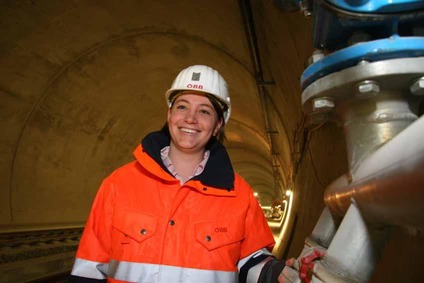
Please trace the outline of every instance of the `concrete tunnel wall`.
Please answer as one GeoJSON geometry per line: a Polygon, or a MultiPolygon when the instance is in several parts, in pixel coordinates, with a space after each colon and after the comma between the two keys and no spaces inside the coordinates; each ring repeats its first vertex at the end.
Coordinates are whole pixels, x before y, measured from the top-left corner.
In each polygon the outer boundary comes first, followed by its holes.
{"type": "Polygon", "coordinates": [[[262,143],[255,143],[254,139],[264,139],[264,130],[259,99],[250,66],[250,59],[243,32],[237,3],[224,4],[220,15],[209,13],[213,5],[197,4],[175,23],[175,11],[182,11],[178,4],[149,4],[147,9],[139,2],[132,2],[132,15],[118,4],[98,6],[90,2],[77,2],[57,2],[47,5],[37,2],[29,2],[3,10],[10,19],[14,18],[22,26],[29,20],[27,30],[13,29],[21,37],[15,42],[7,41],[4,59],[3,91],[5,99],[4,128],[8,129],[3,146],[4,154],[2,184],[6,190],[2,190],[2,204],[1,223],[16,225],[60,223],[64,224],[84,221],[100,180],[118,166],[132,160],[132,151],[146,133],[160,128],[165,121],[166,108],[164,94],[180,69],[192,64],[207,64],[221,71],[229,84],[233,106],[232,124],[246,125],[250,128],[259,129],[253,134],[243,134],[242,125],[233,135],[229,124],[227,136],[249,136],[254,146],[260,147],[262,143]],[[242,114],[243,109],[249,109],[249,115],[242,114]]]}
{"type": "MultiPolygon", "coordinates": [[[[180,69],[193,64],[206,64],[220,71],[227,81],[230,88],[233,111],[227,130],[227,147],[235,168],[262,196],[262,203],[269,206],[275,196],[269,143],[263,110],[258,92],[250,53],[238,1],[76,1],[6,1],[0,4],[0,124],[2,131],[0,142],[0,231],[72,227],[83,225],[101,180],[117,167],[133,159],[132,152],[144,135],[161,127],[165,120],[166,109],[164,94],[180,69]]],[[[329,124],[306,135],[302,128],[303,115],[301,111],[299,78],[312,51],[312,23],[297,13],[283,13],[270,1],[253,0],[252,4],[265,80],[274,82],[265,89],[269,97],[268,114],[275,141],[273,150],[278,153],[278,171],[284,187],[293,189],[295,201],[291,223],[292,232],[277,255],[298,256],[305,240],[312,230],[323,208],[323,191],[330,182],[347,171],[343,133],[337,125],[329,124]],[[306,150],[300,151],[307,140],[306,150]]],[[[408,262],[409,258],[417,255],[423,245],[423,238],[399,228],[395,231],[372,282],[419,282],[423,277],[419,271],[420,261],[408,262]],[[399,263],[392,263],[392,255],[399,257],[399,263]]]]}

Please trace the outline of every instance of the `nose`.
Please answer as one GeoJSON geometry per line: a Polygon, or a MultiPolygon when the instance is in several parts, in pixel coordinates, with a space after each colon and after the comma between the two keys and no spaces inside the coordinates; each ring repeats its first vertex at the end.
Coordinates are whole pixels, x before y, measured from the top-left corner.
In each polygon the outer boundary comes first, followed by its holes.
{"type": "Polygon", "coordinates": [[[192,110],[188,111],[187,112],[185,118],[185,120],[186,122],[191,124],[193,123],[197,123],[197,115],[196,111],[192,110]]]}

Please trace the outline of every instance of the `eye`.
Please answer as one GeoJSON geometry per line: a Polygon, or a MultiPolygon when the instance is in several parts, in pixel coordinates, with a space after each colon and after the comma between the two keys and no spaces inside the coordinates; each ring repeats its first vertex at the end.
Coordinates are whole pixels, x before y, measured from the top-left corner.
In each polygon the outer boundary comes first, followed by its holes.
{"type": "Polygon", "coordinates": [[[202,114],[207,115],[211,115],[211,112],[209,110],[205,109],[201,109],[200,112],[202,114]]]}
{"type": "Polygon", "coordinates": [[[176,104],[176,109],[183,110],[188,108],[183,104],[178,104],[177,106],[176,104]]]}

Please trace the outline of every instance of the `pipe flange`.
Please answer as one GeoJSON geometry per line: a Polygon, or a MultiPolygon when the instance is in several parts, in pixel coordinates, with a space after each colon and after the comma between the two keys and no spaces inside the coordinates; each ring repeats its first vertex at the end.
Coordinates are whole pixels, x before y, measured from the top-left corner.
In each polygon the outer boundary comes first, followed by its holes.
{"type": "Polygon", "coordinates": [[[317,112],[316,101],[323,99],[331,100],[334,103],[333,108],[337,107],[338,103],[350,100],[361,99],[373,97],[387,91],[396,91],[411,94],[411,91],[420,90],[416,85],[424,75],[424,57],[419,57],[415,58],[401,58],[375,62],[371,62],[367,64],[360,64],[329,75],[318,80],[308,86],[302,93],[302,107],[305,114],[309,114],[317,112]]]}

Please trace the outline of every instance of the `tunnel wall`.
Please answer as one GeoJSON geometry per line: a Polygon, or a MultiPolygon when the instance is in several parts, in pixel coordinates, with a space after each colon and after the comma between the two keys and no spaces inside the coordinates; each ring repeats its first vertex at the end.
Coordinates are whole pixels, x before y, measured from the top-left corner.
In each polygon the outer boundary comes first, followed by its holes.
{"type": "MultiPolygon", "coordinates": [[[[2,126],[4,133],[0,139],[1,160],[0,181],[1,190],[0,223],[5,229],[54,228],[83,225],[100,181],[118,167],[133,159],[132,152],[146,133],[158,129],[164,124],[166,115],[165,93],[178,71],[192,64],[207,64],[220,71],[229,85],[233,105],[231,123],[228,129],[228,137],[240,137],[244,148],[254,147],[249,158],[259,157],[269,160],[262,115],[238,4],[234,1],[206,2],[187,1],[183,3],[168,1],[123,1],[126,3],[87,1],[22,1],[2,3],[1,13],[2,24],[0,81],[2,126]]],[[[243,163],[236,160],[233,165],[242,169],[243,163]]],[[[266,170],[262,164],[253,170],[266,170]]],[[[230,156],[232,144],[229,138],[230,156]]]]}

